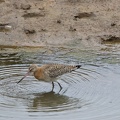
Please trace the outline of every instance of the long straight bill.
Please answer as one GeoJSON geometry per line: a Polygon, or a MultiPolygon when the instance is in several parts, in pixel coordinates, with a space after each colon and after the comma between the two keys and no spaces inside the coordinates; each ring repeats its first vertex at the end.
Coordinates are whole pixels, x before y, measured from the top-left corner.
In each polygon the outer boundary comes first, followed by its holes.
{"type": "Polygon", "coordinates": [[[23,78],[18,81],[17,84],[21,82],[25,77],[29,75],[29,72],[25,74],[23,78]]]}

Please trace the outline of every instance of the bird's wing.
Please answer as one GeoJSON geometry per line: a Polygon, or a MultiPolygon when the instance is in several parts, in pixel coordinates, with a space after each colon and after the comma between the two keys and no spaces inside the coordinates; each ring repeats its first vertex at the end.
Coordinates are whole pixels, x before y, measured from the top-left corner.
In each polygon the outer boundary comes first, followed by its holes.
{"type": "Polygon", "coordinates": [[[76,69],[76,66],[67,65],[59,64],[49,64],[44,66],[44,70],[46,75],[52,78],[55,78],[59,76],[72,71],[76,69]]]}

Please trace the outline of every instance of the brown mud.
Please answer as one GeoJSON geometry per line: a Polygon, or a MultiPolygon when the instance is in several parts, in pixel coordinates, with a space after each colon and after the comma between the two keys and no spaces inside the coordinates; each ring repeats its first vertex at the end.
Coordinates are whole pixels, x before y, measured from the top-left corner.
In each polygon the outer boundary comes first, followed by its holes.
{"type": "Polygon", "coordinates": [[[108,41],[112,39],[113,42],[117,37],[117,41],[119,41],[120,35],[120,1],[118,0],[62,0],[26,0],[21,0],[23,1],[17,0],[0,0],[0,17],[1,15],[0,21],[0,25],[4,25],[7,24],[11,26],[11,29],[8,30],[6,27],[4,29],[0,27],[0,45],[3,46],[20,46],[18,47],[27,46],[39,46],[37,47],[46,46],[63,46],[61,47],[69,46],[80,47],[81,45],[93,48],[95,46],[101,46],[102,41],[108,41]]]}

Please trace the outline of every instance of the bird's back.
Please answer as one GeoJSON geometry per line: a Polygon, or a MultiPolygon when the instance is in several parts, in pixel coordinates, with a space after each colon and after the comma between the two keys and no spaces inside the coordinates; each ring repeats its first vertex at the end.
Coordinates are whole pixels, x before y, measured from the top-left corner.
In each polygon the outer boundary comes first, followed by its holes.
{"type": "Polygon", "coordinates": [[[57,64],[45,64],[47,65],[42,65],[44,66],[40,67],[44,69],[44,75],[50,78],[55,78],[66,73],[71,72],[81,67],[80,65],[76,66],[69,65],[57,64]]]}

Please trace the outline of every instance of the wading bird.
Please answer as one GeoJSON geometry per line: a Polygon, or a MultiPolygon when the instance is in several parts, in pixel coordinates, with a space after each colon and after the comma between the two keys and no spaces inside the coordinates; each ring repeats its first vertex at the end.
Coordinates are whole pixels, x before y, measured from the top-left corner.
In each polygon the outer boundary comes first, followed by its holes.
{"type": "Polygon", "coordinates": [[[62,75],[66,73],[68,73],[76,70],[77,69],[78,69],[82,66],[80,65],[74,65],[76,66],[71,65],[55,64],[47,64],[43,65],[40,67],[39,67],[35,64],[33,64],[29,66],[29,70],[28,71],[23,78],[19,81],[16,83],[20,83],[25,77],[29,75],[33,75],[34,77],[40,81],[48,82],[52,82],[52,92],[54,88],[54,82],[55,82],[59,83],[58,84],[60,88],[60,92],[62,88],[62,87],[59,82],[57,82],[57,78],[62,75]]]}

